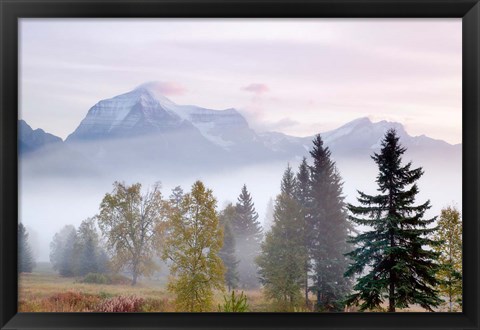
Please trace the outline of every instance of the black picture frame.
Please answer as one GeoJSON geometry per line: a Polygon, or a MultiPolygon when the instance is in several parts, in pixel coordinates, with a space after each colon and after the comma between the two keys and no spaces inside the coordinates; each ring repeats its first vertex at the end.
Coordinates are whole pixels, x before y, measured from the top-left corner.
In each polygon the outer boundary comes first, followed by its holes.
{"type": "Polygon", "coordinates": [[[139,0],[114,0],[110,1],[80,0],[0,0],[1,33],[0,146],[0,208],[1,212],[0,231],[0,328],[5,329],[54,329],[83,328],[87,329],[112,328],[132,329],[137,328],[201,328],[205,329],[276,328],[286,328],[371,329],[375,328],[416,329],[479,329],[479,263],[480,213],[479,182],[480,166],[479,160],[480,140],[480,5],[477,0],[273,0],[252,1],[248,0],[139,0]],[[17,183],[18,55],[18,19],[24,17],[270,17],[363,17],[367,18],[424,17],[462,17],[463,43],[463,137],[463,206],[464,244],[463,265],[464,283],[463,312],[459,313],[275,313],[166,313],[17,313],[17,224],[18,212],[17,183]]]}

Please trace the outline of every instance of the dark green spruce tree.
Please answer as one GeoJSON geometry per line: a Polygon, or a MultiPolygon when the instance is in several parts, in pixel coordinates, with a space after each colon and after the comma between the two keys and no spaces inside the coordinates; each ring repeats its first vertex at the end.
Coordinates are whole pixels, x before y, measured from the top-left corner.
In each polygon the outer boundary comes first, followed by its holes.
{"type": "Polygon", "coordinates": [[[296,180],[294,174],[289,166],[284,173],[281,185],[281,192],[276,199],[274,211],[274,221],[270,231],[266,235],[265,241],[261,244],[261,253],[257,260],[259,267],[259,272],[266,296],[276,302],[276,311],[294,311],[294,308],[303,305],[302,300],[303,287],[305,282],[305,276],[304,267],[307,256],[302,233],[304,219],[301,208],[295,197],[296,180]]]}
{"type": "Polygon", "coordinates": [[[256,264],[255,260],[260,250],[260,245],[263,237],[261,224],[258,220],[258,214],[255,209],[251,196],[247,189],[246,185],[244,185],[239,196],[235,207],[236,213],[232,226],[233,233],[236,241],[237,252],[237,256],[239,260],[238,270],[239,274],[239,286],[246,289],[251,288],[256,288],[259,284],[256,264]]]}
{"type": "Polygon", "coordinates": [[[235,237],[234,237],[231,223],[235,217],[236,213],[235,207],[230,203],[220,212],[219,219],[221,226],[223,226],[224,235],[223,236],[223,245],[219,253],[219,257],[220,256],[224,264],[226,269],[225,276],[225,281],[229,292],[230,291],[236,288],[238,284],[238,274],[237,267],[239,262],[236,256],[236,246],[235,237]]]}
{"type": "Polygon", "coordinates": [[[360,305],[360,310],[378,310],[384,299],[388,299],[388,312],[395,312],[397,308],[405,308],[412,304],[417,304],[428,310],[432,311],[441,301],[435,288],[438,284],[435,275],[438,268],[436,261],[439,255],[430,248],[439,244],[428,237],[436,230],[428,227],[435,219],[423,219],[426,211],[431,207],[429,200],[420,205],[414,205],[419,190],[416,183],[423,174],[422,168],[412,169],[412,162],[402,165],[402,156],[407,149],[400,145],[396,130],[390,129],[382,140],[380,154],[375,153],[372,157],[378,167],[379,173],[376,180],[379,195],[368,195],[359,191],[359,206],[347,205],[351,213],[350,219],[353,223],[372,228],[351,238],[350,242],[355,244],[355,249],[348,254],[353,261],[345,275],[351,277],[359,275],[353,292],[346,301],[348,305],[360,305]]]}
{"type": "Polygon", "coordinates": [[[31,273],[35,264],[33,254],[28,239],[28,233],[25,227],[22,223],[18,223],[18,273],[31,273]]]}
{"type": "MultiPolygon", "coordinates": [[[[311,225],[312,225],[310,214],[310,209],[311,205],[310,200],[310,188],[311,184],[310,179],[310,173],[306,158],[304,157],[300,165],[296,176],[295,197],[301,209],[302,215],[301,232],[303,239],[303,246],[305,251],[309,251],[312,231],[311,225]]],[[[309,308],[310,304],[308,297],[309,291],[308,279],[311,266],[310,258],[306,257],[304,260],[304,288],[305,306],[309,308]]]]}
{"type": "Polygon", "coordinates": [[[310,191],[310,211],[311,231],[310,252],[312,260],[312,275],[313,285],[310,289],[317,295],[317,311],[342,311],[344,298],[351,288],[351,281],[343,276],[348,266],[349,261],[345,254],[350,251],[350,245],[347,241],[351,226],[348,222],[342,190],[341,178],[334,163],[331,159],[331,154],[328,147],[324,146],[321,136],[317,135],[313,141],[313,148],[310,152],[314,164],[310,167],[311,186],[310,191]]]}

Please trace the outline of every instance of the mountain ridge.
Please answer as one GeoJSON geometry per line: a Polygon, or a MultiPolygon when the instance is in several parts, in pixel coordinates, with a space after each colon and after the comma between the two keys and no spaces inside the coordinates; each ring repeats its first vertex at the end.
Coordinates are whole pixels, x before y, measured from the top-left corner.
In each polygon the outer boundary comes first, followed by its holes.
{"type": "MultiPolygon", "coordinates": [[[[297,137],[278,132],[256,132],[238,110],[231,108],[220,110],[208,109],[193,105],[179,105],[155,91],[151,84],[143,84],[131,91],[98,102],[90,108],[82,121],[63,143],[72,151],[95,164],[108,164],[109,168],[128,165],[149,168],[154,168],[168,165],[174,167],[194,163],[201,167],[222,167],[232,164],[245,164],[280,160],[289,162],[307,156],[312,146],[313,136],[297,137]]],[[[396,128],[402,143],[410,152],[435,157],[443,157],[461,152],[461,144],[453,145],[441,140],[433,139],[425,135],[410,136],[401,123],[385,121],[374,122],[367,117],[360,117],[336,128],[320,134],[334,157],[353,157],[370,155],[381,147],[380,143],[387,129],[396,128]]],[[[24,125],[20,124],[20,134],[24,125]]]]}
{"type": "Polygon", "coordinates": [[[18,147],[20,155],[27,153],[33,152],[43,148],[50,145],[60,144],[64,142],[61,138],[50,133],[45,132],[42,128],[33,129],[25,120],[18,120],[18,147]]]}
{"type": "MultiPolygon", "coordinates": [[[[221,129],[227,127],[233,129],[235,134],[241,133],[243,140],[256,140],[260,136],[269,136],[270,142],[273,135],[283,135],[291,142],[295,140],[303,142],[306,138],[311,140],[314,136],[304,137],[297,137],[278,132],[255,132],[238,110],[231,108],[220,110],[209,109],[193,105],[178,105],[160,93],[156,89],[155,81],[141,85],[129,92],[107,99],[101,100],[91,108],[76,130],[69,135],[66,141],[88,139],[89,134],[93,138],[116,137],[115,131],[123,128],[123,135],[127,136],[131,134],[130,129],[140,127],[143,131],[137,131],[135,135],[148,134],[152,131],[189,124],[196,128],[207,140],[228,150],[231,145],[239,142],[235,135],[221,129]],[[100,135],[97,131],[102,131],[100,135]]],[[[433,139],[425,135],[415,136],[409,135],[402,124],[397,122],[389,122],[385,120],[373,123],[368,117],[359,117],[335,129],[325,132],[320,132],[326,144],[333,143],[353,131],[359,134],[359,128],[368,129],[377,135],[381,130],[383,134],[387,127],[396,129],[400,136],[413,144],[418,144],[418,140],[427,139],[430,143],[434,141],[452,145],[447,142],[439,139],[433,139]]]]}

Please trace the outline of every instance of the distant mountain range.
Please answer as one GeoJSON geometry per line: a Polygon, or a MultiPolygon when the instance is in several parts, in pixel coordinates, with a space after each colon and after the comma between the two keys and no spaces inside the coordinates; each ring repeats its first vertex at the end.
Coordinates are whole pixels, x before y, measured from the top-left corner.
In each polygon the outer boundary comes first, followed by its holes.
{"type": "MultiPolygon", "coordinates": [[[[195,164],[200,167],[205,166],[210,167],[282,160],[288,161],[307,156],[313,137],[296,137],[277,132],[257,132],[251,129],[246,119],[236,109],[214,110],[191,105],[178,105],[154,91],[148,83],[127,93],[99,102],[92,107],[76,129],[69,135],[65,141],[40,129],[33,130],[24,120],[19,120],[19,150],[22,157],[35,160],[35,168],[43,166],[47,169],[68,170],[73,166],[82,169],[94,166],[107,168],[129,166],[146,169],[153,169],[166,166],[175,167],[195,164]]],[[[461,153],[461,144],[454,145],[424,136],[409,136],[401,123],[382,121],[374,123],[369,118],[359,118],[331,131],[321,133],[325,143],[332,151],[334,157],[355,157],[359,155],[369,155],[379,150],[381,141],[387,129],[395,128],[400,136],[401,142],[413,154],[428,158],[437,157],[455,157],[461,153]]]]}
{"type": "Polygon", "coordinates": [[[51,134],[47,133],[41,129],[37,129],[33,130],[24,120],[18,120],[19,130],[19,148],[22,153],[34,151],[42,148],[46,146],[61,143],[63,142],[61,138],[51,134]]]}

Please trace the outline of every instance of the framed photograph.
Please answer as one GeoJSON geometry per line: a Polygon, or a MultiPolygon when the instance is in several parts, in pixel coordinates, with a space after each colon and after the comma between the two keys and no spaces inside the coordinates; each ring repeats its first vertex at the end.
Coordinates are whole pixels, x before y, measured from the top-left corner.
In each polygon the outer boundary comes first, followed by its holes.
{"type": "Polygon", "coordinates": [[[135,1],[131,0],[91,1],[0,0],[1,44],[0,144],[1,154],[0,325],[2,329],[67,328],[338,328],[479,329],[479,271],[480,29],[480,5],[477,0],[369,1],[318,0],[308,1],[135,1]]]}

